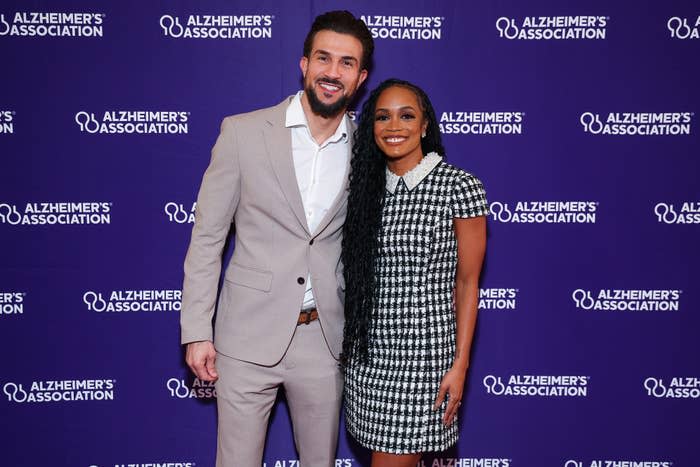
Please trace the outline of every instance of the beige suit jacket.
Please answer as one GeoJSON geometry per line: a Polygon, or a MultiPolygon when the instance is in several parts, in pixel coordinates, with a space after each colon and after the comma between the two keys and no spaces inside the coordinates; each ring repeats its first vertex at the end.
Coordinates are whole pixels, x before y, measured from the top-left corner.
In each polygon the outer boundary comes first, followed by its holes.
{"type": "Polygon", "coordinates": [[[272,365],[280,361],[294,333],[306,286],[305,281],[310,272],[321,326],[330,352],[337,359],[341,348],[343,324],[344,283],[340,258],[342,228],[346,215],[348,163],[343,186],[315,233],[309,231],[293,165],[290,129],[285,127],[286,110],[291,100],[291,96],[277,106],[248,113],[228,117],[224,120],[197,198],[196,218],[185,262],[181,320],[181,343],[213,339],[217,352],[231,357],[264,365],[272,365]],[[214,340],[211,333],[222,261],[222,251],[232,223],[235,227],[235,249],[226,269],[217,307],[214,340]]]}

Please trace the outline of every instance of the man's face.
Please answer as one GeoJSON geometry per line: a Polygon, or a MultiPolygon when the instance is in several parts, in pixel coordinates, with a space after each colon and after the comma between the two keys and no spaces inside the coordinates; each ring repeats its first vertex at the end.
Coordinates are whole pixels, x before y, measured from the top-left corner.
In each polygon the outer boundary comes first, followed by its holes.
{"type": "Polygon", "coordinates": [[[315,34],[309,57],[302,57],[300,65],[304,78],[304,90],[312,111],[316,114],[325,118],[332,118],[343,112],[368,73],[365,69],[361,69],[362,45],[358,39],[351,35],[338,33],[328,30],[321,30],[315,34]]]}

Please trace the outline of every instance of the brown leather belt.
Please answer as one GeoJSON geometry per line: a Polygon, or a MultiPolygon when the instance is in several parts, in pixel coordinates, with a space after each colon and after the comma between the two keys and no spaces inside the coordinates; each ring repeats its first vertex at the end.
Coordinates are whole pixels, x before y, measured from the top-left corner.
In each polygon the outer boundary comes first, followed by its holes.
{"type": "Polygon", "coordinates": [[[297,325],[305,324],[307,325],[314,321],[318,319],[318,310],[314,309],[307,310],[301,311],[298,318],[297,325]]]}

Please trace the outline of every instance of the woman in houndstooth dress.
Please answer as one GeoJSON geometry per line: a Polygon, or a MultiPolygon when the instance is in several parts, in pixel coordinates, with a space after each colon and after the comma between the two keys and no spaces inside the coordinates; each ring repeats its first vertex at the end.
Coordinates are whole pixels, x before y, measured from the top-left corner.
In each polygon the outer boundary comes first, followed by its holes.
{"type": "Polygon", "coordinates": [[[362,445],[372,450],[372,466],[415,466],[423,452],[444,450],[458,441],[456,416],[461,400],[477,309],[479,275],[485,248],[485,217],[488,212],[484,189],[477,178],[443,161],[439,129],[432,106],[422,90],[405,81],[387,80],[373,91],[364,107],[356,135],[342,257],[345,269],[346,289],[346,321],[344,347],[346,425],[349,432],[362,445]]]}

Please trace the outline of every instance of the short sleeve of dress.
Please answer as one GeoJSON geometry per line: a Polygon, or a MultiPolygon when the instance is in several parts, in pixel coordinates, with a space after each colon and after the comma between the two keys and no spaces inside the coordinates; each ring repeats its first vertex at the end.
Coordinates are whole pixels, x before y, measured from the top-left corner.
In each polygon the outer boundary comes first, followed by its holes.
{"type": "Polygon", "coordinates": [[[487,216],[489,213],[485,190],[480,180],[472,175],[462,171],[456,178],[453,189],[451,210],[452,209],[452,218],[468,218],[482,216],[487,216]]]}

